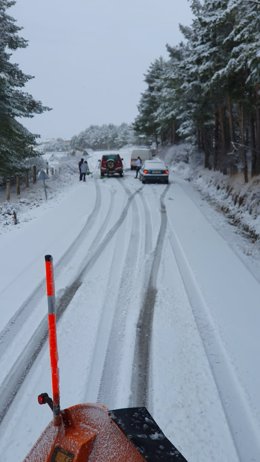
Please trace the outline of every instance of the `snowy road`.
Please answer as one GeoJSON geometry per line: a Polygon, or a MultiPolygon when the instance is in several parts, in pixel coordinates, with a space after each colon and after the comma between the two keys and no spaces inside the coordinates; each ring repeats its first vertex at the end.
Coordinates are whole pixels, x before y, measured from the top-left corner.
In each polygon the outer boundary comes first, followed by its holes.
{"type": "Polygon", "coordinates": [[[36,402],[37,395],[45,390],[51,395],[48,352],[45,341],[47,324],[44,273],[44,254],[52,254],[54,259],[56,300],[59,317],[59,343],[62,408],[80,402],[103,402],[111,408],[145,404],[166,434],[183,453],[189,462],[256,462],[260,460],[259,425],[260,421],[259,376],[254,366],[260,353],[258,337],[260,285],[208,220],[200,198],[190,185],[172,175],[170,185],[142,185],[129,170],[124,178],[107,178],[102,180],[95,174],[84,184],[74,184],[60,198],[19,229],[1,236],[0,247],[4,272],[0,282],[1,305],[5,307],[0,319],[0,390],[2,398],[0,408],[0,452],[2,462],[21,462],[51,417],[49,410],[40,408],[36,402]]]}

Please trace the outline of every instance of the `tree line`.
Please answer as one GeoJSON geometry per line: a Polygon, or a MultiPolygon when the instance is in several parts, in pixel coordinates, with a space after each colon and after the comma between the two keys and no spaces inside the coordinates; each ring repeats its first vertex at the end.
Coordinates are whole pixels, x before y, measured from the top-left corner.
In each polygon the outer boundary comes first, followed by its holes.
{"type": "Polygon", "coordinates": [[[139,144],[142,142],[146,141],[136,135],[134,131],[132,126],[125,123],[120,124],[122,125],[117,126],[113,124],[104,124],[100,126],[96,125],[92,125],[78,135],[74,136],[71,140],[71,145],[72,149],[76,150],[80,150],[84,151],[86,149],[91,148],[95,150],[119,149],[128,144],[139,144]]]}
{"type": "Polygon", "coordinates": [[[142,93],[138,107],[138,114],[134,123],[134,128],[137,133],[152,137],[155,141],[165,144],[173,143],[182,138],[191,139],[204,154],[204,164],[206,168],[218,170],[224,173],[235,173],[238,168],[243,170],[246,182],[249,175],[260,175],[260,4],[259,0],[191,0],[191,6],[194,18],[190,27],[179,26],[185,39],[176,46],[167,45],[168,59],[158,58],[150,66],[145,75],[146,90],[142,93]]]}
{"type": "Polygon", "coordinates": [[[29,94],[23,91],[25,84],[34,77],[22,72],[17,64],[13,64],[10,60],[13,52],[20,48],[24,48],[29,44],[26,40],[20,37],[19,32],[22,28],[17,26],[15,19],[11,17],[8,13],[9,8],[13,6],[16,2],[11,0],[0,0],[0,177],[5,178],[17,173],[26,171],[28,167],[28,160],[38,155],[35,149],[37,142],[37,135],[33,134],[23,126],[19,119],[25,117],[31,117],[50,109],[43,106],[41,102],[36,100],[29,94]]]}

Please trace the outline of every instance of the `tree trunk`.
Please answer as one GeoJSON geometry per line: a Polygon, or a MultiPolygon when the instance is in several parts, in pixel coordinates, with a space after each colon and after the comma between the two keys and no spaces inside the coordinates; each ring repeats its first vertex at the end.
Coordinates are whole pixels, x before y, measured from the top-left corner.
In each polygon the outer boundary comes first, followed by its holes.
{"type": "Polygon", "coordinates": [[[214,150],[213,165],[213,169],[216,170],[218,169],[219,159],[219,115],[217,110],[216,109],[215,116],[215,123],[214,132],[215,130],[214,139],[214,150]]]}
{"type": "Polygon", "coordinates": [[[255,163],[254,168],[253,175],[259,175],[260,173],[260,83],[256,88],[256,112],[255,133],[255,163]]]}
{"type": "Polygon", "coordinates": [[[171,125],[171,135],[170,140],[171,144],[175,144],[176,138],[176,124],[175,120],[174,120],[171,125]]]}
{"type": "Polygon", "coordinates": [[[25,179],[26,188],[29,188],[29,172],[30,171],[26,170],[26,174],[25,179]]]}
{"type": "Polygon", "coordinates": [[[239,118],[240,138],[240,151],[243,164],[243,170],[245,183],[248,183],[248,171],[247,152],[247,148],[245,145],[245,138],[244,119],[244,108],[242,104],[240,104],[239,113],[239,118]]]}
{"type": "Polygon", "coordinates": [[[218,110],[219,114],[219,122],[220,136],[220,140],[219,159],[219,170],[223,173],[227,173],[226,170],[225,160],[226,148],[225,126],[224,119],[224,108],[220,105],[218,110]]]}
{"type": "Polygon", "coordinates": [[[35,184],[37,180],[36,170],[36,166],[33,166],[32,168],[33,182],[35,184]]]}
{"type": "Polygon", "coordinates": [[[20,176],[18,175],[16,175],[16,194],[19,195],[20,195],[20,176]]]}
{"type": "Polygon", "coordinates": [[[6,182],[6,200],[9,201],[11,196],[11,183],[9,179],[6,182]]]}
{"type": "Polygon", "coordinates": [[[232,104],[231,98],[229,94],[227,97],[227,110],[228,108],[227,115],[228,119],[229,137],[229,149],[231,149],[231,142],[235,142],[235,136],[233,119],[232,104]]]}
{"type": "Polygon", "coordinates": [[[212,169],[211,161],[212,151],[212,146],[213,142],[212,137],[212,133],[210,129],[210,131],[204,127],[199,131],[200,135],[200,144],[199,146],[202,151],[203,149],[204,155],[205,153],[204,162],[204,167],[210,170],[212,169]]]}

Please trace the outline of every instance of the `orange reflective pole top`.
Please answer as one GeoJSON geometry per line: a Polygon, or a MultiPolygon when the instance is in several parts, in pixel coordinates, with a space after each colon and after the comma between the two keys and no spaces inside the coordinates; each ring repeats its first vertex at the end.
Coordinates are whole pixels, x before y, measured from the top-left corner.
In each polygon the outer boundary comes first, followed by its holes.
{"type": "Polygon", "coordinates": [[[46,280],[46,287],[48,302],[48,317],[49,339],[49,348],[51,368],[52,380],[53,404],[53,411],[54,419],[57,425],[59,424],[60,406],[59,376],[58,361],[58,353],[57,340],[56,323],[55,300],[54,272],[53,269],[53,260],[51,255],[46,255],[45,258],[46,280]]]}

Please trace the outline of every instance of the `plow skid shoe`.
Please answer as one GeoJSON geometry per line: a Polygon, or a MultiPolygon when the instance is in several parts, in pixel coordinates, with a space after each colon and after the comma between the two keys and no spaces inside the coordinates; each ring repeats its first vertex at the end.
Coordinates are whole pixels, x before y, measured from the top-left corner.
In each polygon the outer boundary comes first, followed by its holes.
{"type": "Polygon", "coordinates": [[[182,455],[166,437],[145,407],[138,407],[136,408],[128,408],[109,411],[110,417],[118,426],[127,437],[138,450],[146,461],[155,462],[188,462],[182,455]]]}

